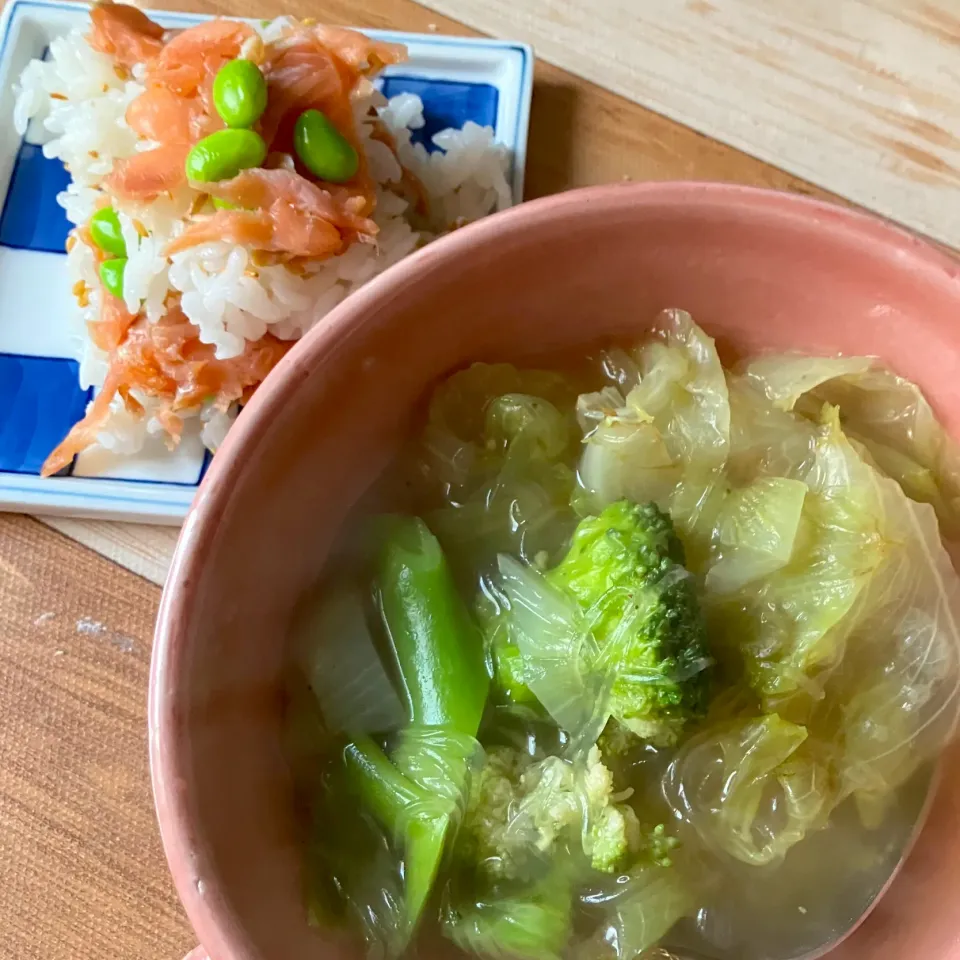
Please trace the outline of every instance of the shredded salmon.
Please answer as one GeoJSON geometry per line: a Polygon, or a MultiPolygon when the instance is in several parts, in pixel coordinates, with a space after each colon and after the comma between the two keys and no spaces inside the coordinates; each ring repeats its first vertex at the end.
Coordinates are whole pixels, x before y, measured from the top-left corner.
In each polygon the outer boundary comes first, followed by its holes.
{"type": "Polygon", "coordinates": [[[149,81],[163,86],[182,97],[190,97],[199,94],[208,99],[208,86],[225,62],[237,58],[244,41],[256,35],[254,29],[246,23],[222,19],[215,19],[183,31],[172,38],[148,67],[147,76],[149,81]]]}
{"type": "Polygon", "coordinates": [[[95,443],[101,427],[109,416],[110,406],[121,384],[122,371],[117,370],[109,372],[99,392],[88,408],[84,417],[72,427],[66,438],[58,445],[45,461],[41,470],[41,476],[52,476],[67,467],[79,453],[95,443]]]}
{"type": "Polygon", "coordinates": [[[88,39],[93,48],[112,57],[121,66],[131,68],[136,64],[150,61],[159,55],[163,48],[162,38],[165,32],[162,27],[151,20],[138,8],[124,4],[106,2],[96,4],[91,11],[92,29],[88,39]]]}
{"type": "Polygon", "coordinates": [[[191,148],[191,143],[174,142],[159,146],[151,150],[134,154],[128,158],[116,160],[112,170],[104,182],[107,190],[122,198],[130,200],[152,200],[166,191],[174,190],[185,182],[185,160],[191,148]]]}
{"type": "Polygon", "coordinates": [[[96,321],[92,321],[87,324],[88,332],[91,339],[98,348],[106,352],[116,349],[122,342],[135,318],[126,308],[123,301],[109,293],[101,284],[101,300],[100,317],[96,321]]]}
{"type": "Polygon", "coordinates": [[[165,142],[193,143],[221,126],[208,113],[199,98],[183,98],[164,86],[153,84],[142,94],[130,103],[124,117],[133,131],[143,138],[160,143],[165,142]]]}
{"type": "Polygon", "coordinates": [[[69,465],[75,456],[93,443],[108,418],[113,398],[134,389],[163,401],[156,419],[176,438],[183,424],[178,412],[197,408],[210,397],[218,408],[227,409],[259,384],[292,346],[291,342],[281,341],[269,334],[255,342],[248,342],[241,356],[225,360],[216,359],[214,346],[200,342],[198,328],[187,319],[177,303],[173,305],[164,318],[152,325],[140,316],[131,326],[122,344],[112,352],[109,370],[102,387],[85,416],[49,456],[41,471],[43,476],[53,475],[69,465]]]}
{"type": "MultiPolygon", "coordinates": [[[[273,157],[284,154],[294,157],[293,129],[303,110],[320,109],[360,154],[358,174],[343,184],[319,183],[306,168],[246,170],[230,181],[195,185],[202,193],[235,205],[205,216],[198,201],[186,230],[169,245],[168,256],[210,239],[242,244],[253,250],[254,263],[290,263],[295,270],[303,263],[340,254],[355,242],[373,241],[378,228],[371,218],[377,198],[356,127],[351,97],[361,83],[385,66],[405,59],[403,46],[379,43],[351,30],[302,24],[287,31],[281,41],[258,49],[257,61],[267,81],[268,106],[256,126],[273,157]]],[[[213,80],[223,64],[252,49],[258,35],[249,25],[219,18],[180,32],[167,32],[134,7],[100,1],[91,12],[90,45],[113,58],[117,77],[129,78],[135,66],[145,89],[126,109],[127,124],[143,140],[157,145],[117,161],[103,184],[105,196],[145,204],[186,184],[185,159],[193,144],[224,126],[212,102],[213,80]]],[[[123,302],[101,286],[100,315],[88,324],[90,339],[109,356],[108,375],[86,414],[44,463],[43,476],[57,473],[95,441],[110,417],[112,403],[119,396],[130,415],[155,417],[174,445],[181,439],[185,416],[208,402],[222,410],[247,399],[292,345],[269,334],[246,345],[240,357],[218,360],[213,345],[200,342],[200,329],[184,315],[178,295],[168,295],[165,315],[155,324],[129,312],[123,302]],[[143,397],[156,401],[145,408],[143,397]]],[[[92,248],[99,264],[105,257],[83,224],[74,235],[92,248]]],[[[415,178],[403,180],[408,193],[425,200],[421,184],[415,178]]]]}
{"type": "Polygon", "coordinates": [[[407,56],[406,47],[400,44],[377,41],[357,31],[335,26],[316,24],[311,27],[311,31],[318,41],[331,51],[351,69],[363,75],[377,74],[383,67],[403,62],[407,56]]]}
{"type": "Polygon", "coordinates": [[[212,103],[212,85],[217,72],[228,61],[237,57],[244,42],[256,32],[247,24],[219,19],[195,26],[173,36],[165,45],[159,42],[147,44],[135,42],[162,30],[137,10],[133,15],[126,12],[136,8],[110,3],[95,6],[94,33],[103,48],[130,50],[135,62],[146,64],[146,89],[127,109],[126,118],[132,129],[142,137],[160,143],[158,147],[115,162],[113,170],[105,185],[119,196],[132,201],[148,202],[163,192],[176,189],[186,181],[184,165],[189,148],[200,139],[224,126],[212,103]],[[141,21],[151,24],[153,31],[148,31],[141,21]]]}
{"type": "Polygon", "coordinates": [[[350,52],[346,58],[340,56],[336,48],[326,45],[317,27],[309,30],[301,28],[278,50],[272,52],[262,66],[268,85],[268,106],[260,122],[262,134],[275,151],[293,154],[293,130],[296,120],[305,109],[317,109],[323,112],[337,129],[356,149],[360,158],[359,170],[346,187],[364,200],[362,211],[366,216],[373,212],[375,201],[374,187],[356,131],[351,95],[367,67],[361,68],[358,51],[364,50],[372,57],[374,48],[392,62],[401,57],[400,48],[394,49],[393,45],[378,45],[354,31],[342,30],[334,32],[349,39],[350,52]]]}
{"type": "Polygon", "coordinates": [[[169,245],[166,252],[171,255],[195,245],[217,239],[225,239],[270,252],[283,252],[292,257],[322,258],[340,254],[355,238],[370,239],[376,235],[378,225],[358,212],[365,204],[364,198],[358,197],[349,190],[331,191],[309,181],[293,171],[257,169],[244,171],[232,180],[202,185],[213,196],[230,202],[240,209],[225,209],[194,223],[169,245]]]}

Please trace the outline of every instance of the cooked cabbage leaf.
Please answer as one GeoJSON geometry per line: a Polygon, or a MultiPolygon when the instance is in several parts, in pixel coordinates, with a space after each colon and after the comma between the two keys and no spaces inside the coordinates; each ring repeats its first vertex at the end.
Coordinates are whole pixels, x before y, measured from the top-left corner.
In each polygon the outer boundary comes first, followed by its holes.
{"type": "Polygon", "coordinates": [[[534,568],[522,564],[511,556],[500,555],[499,563],[502,585],[510,604],[510,638],[518,650],[517,679],[522,679],[559,726],[576,738],[591,743],[596,741],[609,715],[608,697],[604,695],[605,677],[589,668],[597,659],[597,647],[584,616],[575,600],[553,585],[534,568]]]}
{"type": "Polygon", "coordinates": [[[936,517],[929,505],[913,503],[893,480],[875,476],[882,507],[886,537],[895,545],[859,599],[842,666],[826,687],[824,701],[810,724],[816,735],[834,744],[837,751],[836,770],[841,796],[853,794],[867,823],[880,819],[894,791],[924,764],[936,756],[955,732],[960,704],[960,583],[939,537],[936,517]]]}
{"type": "Polygon", "coordinates": [[[730,414],[724,373],[713,342],[684,311],[667,310],[657,318],[652,338],[636,352],[639,381],[622,387],[611,387],[579,399],[578,413],[586,444],[580,465],[580,480],[588,492],[588,512],[598,510],[623,497],[638,502],[652,501],[669,510],[680,530],[686,532],[695,517],[689,506],[700,501],[700,496],[686,493],[688,485],[700,490],[708,486],[726,461],[730,434],[730,414]]]}
{"type": "Polygon", "coordinates": [[[905,379],[876,366],[872,358],[852,357],[817,358],[790,354],[760,357],[746,365],[745,378],[762,390],[777,408],[785,410],[799,409],[815,419],[825,402],[839,408],[845,434],[864,445],[879,468],[899,483],[910,498],[934,505],[946,536],[960,538],[960,447],[943,428],[919,388],[905,379]]]}
{"type": "Polygon", "coordinates": [[[680,478],[682,468],[675,463],[659,430],[645,411],[632,407],[617,387],[607,387],[601,392],[583,395],[577,401],[578,418],[585,435],[585,444],[579,467],[580,479],[587,491],[583,513],[598,511],[608,504],[624,498],[637,502],[652,501],[662,505],[667,503],[680,478]]]}
{"type": "Polygon", "coordinates": [[[811,753],[802,750],[808,731],[773,714],[714,725],[688,742],[681,749],[664,776],[663,795],[675,813],[694,829],[707,846],[749,864],[762,865],[779,859],[810,830],[822,826],[833,807],[835,794],[827,768],[814,760],[811,753]]]}
{"type": "Polygon", "coordinates": [[[717,518],[714,538],[714,558],[706,577],[706,590],[720,594],[729,594],[760,578],[783,568],[790,560],[798,534],[807,487],[802,481],[783,478],[762,478],[747,486],[731,491],[724,499],[717,518]]]}
{"type": "Polygon", "coordinates": [[[454,563],[472,572],[494,563],[497,553],[506,552],[532,560],[539,552],[556,553],[576,520],[569,502],[576,481],[575,468],[580,445],[574,410],[576,392],[566,377],[545,371],[521,369],[507,364],[476,364],[446,380],[434,393],[413,467],[419,487],[427,490],[426,503],[418,505],[454,563]]]}
{"type": "Polygon", "coordinates": [[[875,471],[866,465],[841,431],[835,411],[827,412],[825,421],[817,430],[811,461],[800,465],[795,478],[807,485],[793,550],[787,563],[768,576],[755,580],[725,600],[714,623],[740,648],[751,684],[769,708],[799,693],[817,699],[822,686],[820,676],[840,661],[852,623],[846,619],[857,599],[894,545],[884,535],[882,504],[874,481],[875,471]]]}
{"type": "Polygon", "coordinates": [[[746,364],[745,373],[747,378],[759,386],[777,409],[791,411],[800,398],[825,382],[848,375],[863,373],[873,367],[874,359],[867,357],[819,357],[796,354],[772,354],[759,357],[746,364]]]}
{"type": "Polygon", "coordinates": [[[872,369],[861,374],[844,376],[830,381],[817,388],[812,397],[819,403],[827,402],[839,407],[845,432],[866,447],[877,464],[888,476],[897,481],[911,499],[932,504],[937,513],[944,535],[953,539],[960,538],[960,447],[937,420],[932,408],[917,386],[886,370],[872,369]]]}
{"type": "Polygon", "coordinates": [[[581,897],[585,905],[602,910],[602,917],[592,936],[574,955],[580,957],[611,955],[617,960],[635,960],[667,934],[677,921],[690,912],[694,905],[694,898],[684,877],[676,867],[642,863],[632,869],[614,884],[599,890],[589,891],[581,897]]]}
{"type": "Polygon", "coordinates": [[[745,485],[763,477],[793,477],[812,457],[817,434],[815,423],[797,414],[775,407],[758,386],[745,377],[732,375],[728,379],[728,392],[731,410],[731,432],[730,453],[727,464],[727,475],[733,485],[745,485]]]}

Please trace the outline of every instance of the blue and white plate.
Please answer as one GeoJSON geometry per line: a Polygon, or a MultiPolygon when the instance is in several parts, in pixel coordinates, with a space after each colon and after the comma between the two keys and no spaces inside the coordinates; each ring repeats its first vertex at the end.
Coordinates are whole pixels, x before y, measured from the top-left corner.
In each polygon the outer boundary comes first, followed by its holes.
{"type": "MultiPolygon", "coordinates": [[[[54,0],[10,0],[0,19],[0,509],[160,523],[177,523],[184,517],[210,458],[198,441],[186,442],[172,455],[160,444],[123,461],[98,448],[79,456],[67,474],[43,480],[38,471],[49,453],[84,412],[91,394],[78,385],[77,347],[68,317],[74,310],[63,249],[69,225],[55,198],[70,180],[60,161],[45,159],[39,146],[13,134],[13,85],[30,59],[42,57],[52,39],[88,22],[88,6],[54,0]]],[[[513,152],[513,198],[521,200],[533,72],[533,54],[526,45],[498,41],[366,30],[375,38],[407,44],[410,61],[387,71],[382,84],[387,97],[411,91],[424,101],[426,125],[417,135],[425,138],[446,127],[461,127],[468,119],[494,128],[496,139],[513,152]]],[[[188,27],[208,17],[152,11],[151,15],[167,28],[188,27]]]]}

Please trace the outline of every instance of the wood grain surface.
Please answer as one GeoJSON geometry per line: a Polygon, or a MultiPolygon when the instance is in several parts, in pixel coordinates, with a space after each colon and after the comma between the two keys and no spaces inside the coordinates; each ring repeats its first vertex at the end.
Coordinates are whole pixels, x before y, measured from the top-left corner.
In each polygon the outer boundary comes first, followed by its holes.
{"type": "MultiPolygon", "coordinates": [[[[169,529],[60,519],[45,521],[0,516],[0,960],[102,960],[106,957],[179,960],[193,939],[172,888],[155,826],[148,781],[145,708],[150,640],[159,594],[177,532],[169,529]]],[[[528,194],[533,197],[575,186],[623,179],[711,178],[817,193],[817,188],[553,66],[538,64],[528,167],[528,194]]],[[[413,30],[468,33],[460,24],[406,0],[231,0],[227,2],[173,1],[170,7],[244,16],[307,15],[335,22],[413,30]]]]}
{"type": "MultiPolygon", "coordinates": [[[[528,199],[576,187],[624,180],[705,179],[733,181],[827,197],[822,190],[557,67],[538,61],[535,73],[535,85],[528,152],[526,188],[528,199]]],[[[364,0],[360,3],[337,0],[280,2],[183,0],[152,6],[238,16],[267,17],[285,13],[317,17],[333,23],[476,36],[476,31],[407,0],[364,0]]],[[[44,518],[49,525],[157,584],[162,584],[176,541],[175,529],[62,518],[44,518]]]]}
{"type": "Polygon", "coordinates": [[[718,140],[737,147],[868,208],[956,247],[960,241],[960,224],[953,212],[960,201],[960,118],[955,106],[960,88],[960,5],[954,0],[680,0],[456,0],[427,0],[430,6],[495,35],[511,35],[534,44],[540,56],[718,140]]]}
{"type": "Polygon", "coordinates": [[[146,732],[146,689],[152,630],[159,589],[28,518],[0,516],[0,956],[6,960],[90,960],[112,957],[145,960],[180,960],[192,937],[169,878],[154,819],[149,787],[146,732]]]}

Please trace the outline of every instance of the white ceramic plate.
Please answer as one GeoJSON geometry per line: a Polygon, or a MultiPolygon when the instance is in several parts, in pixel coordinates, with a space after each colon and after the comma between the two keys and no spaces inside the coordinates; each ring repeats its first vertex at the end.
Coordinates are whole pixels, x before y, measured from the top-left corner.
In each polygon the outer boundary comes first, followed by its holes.
{"type": "MultiPolygon", "coordinates": [[[[175,524],[185,515],[209,459],[198,439],[186,441],[171,455],[158,439],[155,447],[123,461],[97,448],[78,456],[67,474],[42,480],[38,471],[47,455],[82,414],[91,395],[78,385],[77,345],[69,318],[73,308],[63,249],[69,225],[55,198],[69,178],[58,160],[47,160],[27,136],[22,142],[13,134],[13,84],[30,59],[41,57],[52,39],[88,22],[88,6],[53,0],[11,0],[0,19],[0,509],[175,524]]],[[[531,48],[519,43],[367,30],[377,38],[406,44],[410,61],[384,73],[384,92],[391,96],[408,90],[423,98],[427,125],[421,136],[471,120],[494,127],[496,139],[512,151],[514,200],[521,200],[533,73],[531,48]]],[[[209,18],[156,11],[150,14],[167,28],[186,27],[209,18]]]]}

